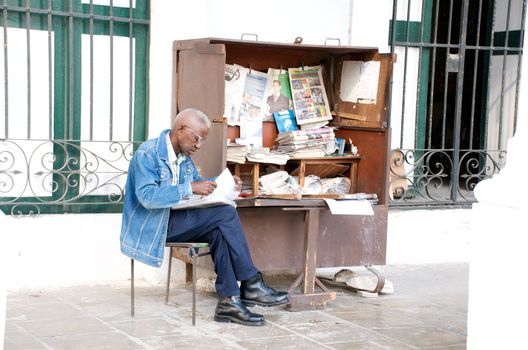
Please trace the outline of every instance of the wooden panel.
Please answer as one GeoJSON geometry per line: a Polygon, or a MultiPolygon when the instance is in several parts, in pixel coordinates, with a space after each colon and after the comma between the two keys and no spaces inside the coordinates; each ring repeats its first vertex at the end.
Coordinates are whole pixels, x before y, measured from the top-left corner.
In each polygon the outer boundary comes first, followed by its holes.
{"type": "Polygon", "coordinates": [[[193,160],[199,169],[202,176],[207,177],[217,176],[225,168],[227,149],[222,146],[226,144],[227,127],[222,118],[224,107],[224,79],[225,49],[223,45],[219,44],[212,45],[201,40],[181,42],[174,42],[173,47],[174,68],[173,95],[173,117],[181,110],[191,107],[201,110],[213,121],[207,140],[193,157],[193,160]]]}
{"type": "Polygon", "coordinates": [[[227,151],[226,147],[220,147],[217,145],[224,145],[226,141],[227,124],[220,122],[212,122],[208,137],[201,147],[201,149],[192,156],[193,161],[200,171],[200,174],[204,177],[214,177],[219,175],[226,166],[227,162],[227,151]]]}
{"type": "MultiPolygon", "coordinates": [[[[386,260],[387,206],[374,205],[375,216],[355,216],[333,215],[327,210],[322,210],[319,223],[319,232],[317,254],[317,267],[356,266],[368,264],[385,264],[386,260]]],[[[258,268],[264,271],[283,270],[300,270],[303,261],[304,227],[304,211],[284,211],[279,208],[237,208],[244,227],[254,262],[258,268]]]]}
{"type": "Polygon", "coordinates": [[[347,140],[350,138],[354,145],[358,146],[359,154],[362,158],[358,165],[358,179],[356,192],[373,193],[377,194],[381,204],[387,204],[388,178],[388,151],[390,130],[388,129],[381,131],[361,129],[340,129],[335,132],[336,136],[347,140]]]}
{"type": "Polygon", "coordinates": [[[334,90],[335,110],[337,117],[335,121],[337,124],[345,126],[354,126],[370,128],[385,128],[387,125],[387,118],[389,101],[388,100],[393,57],[388,54],[381,55],[377,54],[374,55],[349,55],[341,56],[337,62],[335,82],[333,86],[334,90]],[[380,61],[380,73],[379,77],[376,104],[370,104],[346,102],[341,100],[340,95],[341,75],[343,62],[348,60],[361,61],[380,61]],[[340,113],[353,117],[351,118],[339,117],[340,113]]]}
{"type": "Polygon", "coordinates": [[[195,46],[188,49],[181,50],[175,49],[180,46],[177,41],[174,45],[174,76],[173,93],[176,100],[176,104],[173,112],[173,116],[183,109],[191,107],[199,109],[203,112],[208,115],[211,120],[217,120],[222,119],[224,108],[224,81],[225,47],[220,44],[213,45],[198,41],[195,46]]]}

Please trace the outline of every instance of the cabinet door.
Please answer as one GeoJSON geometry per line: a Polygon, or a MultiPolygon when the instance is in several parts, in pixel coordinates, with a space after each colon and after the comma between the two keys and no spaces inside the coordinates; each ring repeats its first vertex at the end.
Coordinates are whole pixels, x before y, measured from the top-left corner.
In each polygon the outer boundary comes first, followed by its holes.
{"type": "Polygon", "coordinates": [[[194,162],[200,169],[202,177],[212,177],[218,175],[226,165],[226,147],[227,129],[223,121],[224,101],[224,80],[225,46],[221,44],[211,44],[204,40],[174,41],[174,53],[173,112],[175,116],[180,111],[190,107],[198,109],[205,113],[212,122],[212,124],[207,141],[203,144],[201,149],[193,157],[194,162]]]}

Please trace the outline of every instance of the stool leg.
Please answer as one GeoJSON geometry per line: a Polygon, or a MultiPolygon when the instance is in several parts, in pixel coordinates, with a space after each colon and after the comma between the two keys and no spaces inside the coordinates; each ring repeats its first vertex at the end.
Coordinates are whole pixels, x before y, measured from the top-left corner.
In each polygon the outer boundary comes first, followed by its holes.
{"type": "Polygon", "coordinates": [[[195,322],[196,304],[196,264],[197,254],[194,248],[191,248],[192,256],[192,284],[193,282],[192,291],[192,325],[195,326],[195,322]]]}
{"type": "Polygon", "coordinates": [[[134,259],[131,259],[131,316],[134,317],[134,259]]]}
{"type": "Polygon", "coordinates": [[[166,291],[166,296],[165,301],[167,305],[169,301],[170,280],[171,274],[172,261],[173,251],[173,247],[170,247],[170,252],[168,266],[167,282],[166,291]]]}

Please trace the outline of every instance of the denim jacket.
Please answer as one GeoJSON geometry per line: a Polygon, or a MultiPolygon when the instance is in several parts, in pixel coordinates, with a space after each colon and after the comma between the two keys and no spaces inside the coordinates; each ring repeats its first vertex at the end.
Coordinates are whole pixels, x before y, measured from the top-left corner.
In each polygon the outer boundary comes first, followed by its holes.
{"type": "Polygon", "coordinates": [[[190,157],[186,157],[180,165],[179,172],[179,185],[171,186],[173,174],[169,165],[166,135],[171,130],[164,130],[158,138],[146,141],[138,148],[130,162],[125,190],[120,239],[122,253],[134,259],[155,267],[160,267],[162,263],[170,213],[170,208],[191,194],[191,182],[203,180],[200,176],[190,157]]]}

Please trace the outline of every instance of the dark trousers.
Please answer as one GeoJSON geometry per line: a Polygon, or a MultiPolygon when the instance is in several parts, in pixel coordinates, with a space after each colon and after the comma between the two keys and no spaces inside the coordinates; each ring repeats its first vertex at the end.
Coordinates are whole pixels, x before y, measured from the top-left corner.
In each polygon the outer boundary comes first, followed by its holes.
{"type": "Polygon", "coordinates": [[[209,244],[216,274],[216,289],[219,296],[235,296],[240,294],[237,281],[247,280],[258,272],[253,263],[241,223],[235,208],[229,205],[217,206],[217,207],[182,210],[172,210],[170,216],[167,235],[167,242],[205,242],[209,244]]]}

